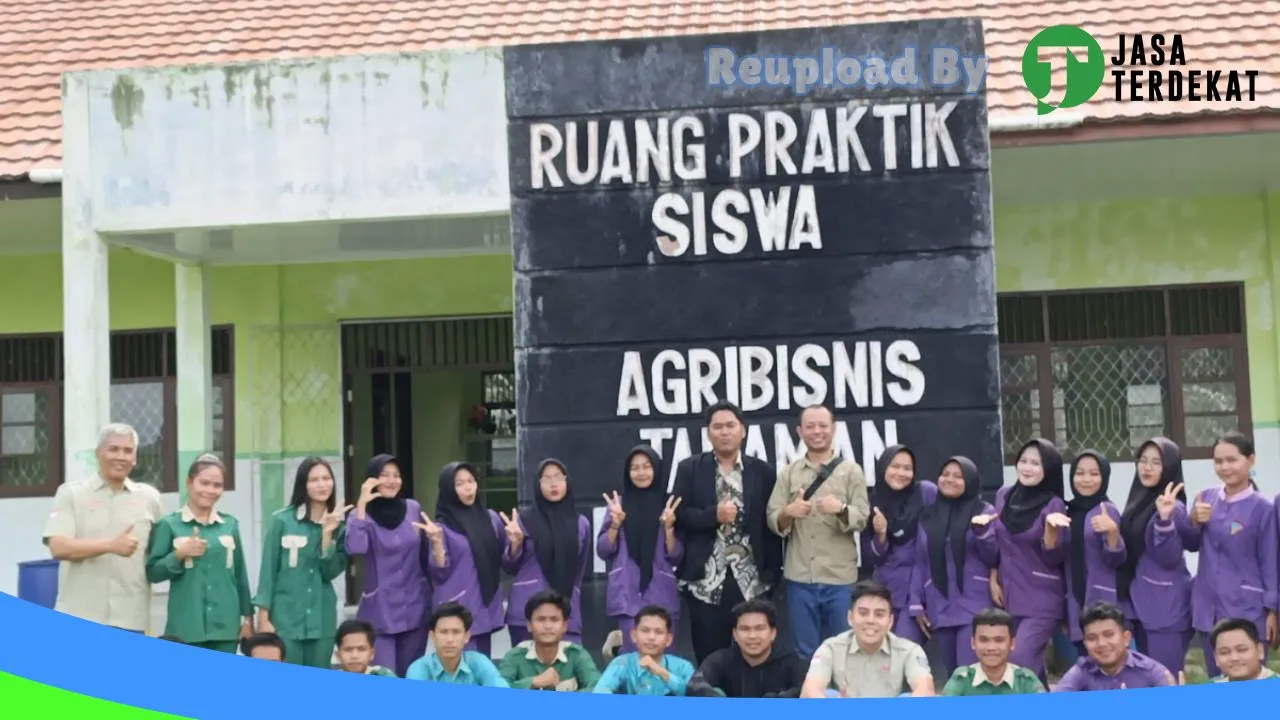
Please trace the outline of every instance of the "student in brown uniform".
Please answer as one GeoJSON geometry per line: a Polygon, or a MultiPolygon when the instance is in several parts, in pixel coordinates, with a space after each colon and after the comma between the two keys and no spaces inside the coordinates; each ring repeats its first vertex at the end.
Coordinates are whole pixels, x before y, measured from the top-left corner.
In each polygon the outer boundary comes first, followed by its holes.
{"type": "Polygon", "coordinates": [[[58,592],[55,609],[68,615],[138,633],[147,632],[151,609],[151,586],[146,577],[146,550],[154,523],[163,515],[160,493],[150,485],[129,479],[137,460],[138,435],[130,425],[115,423],[102,428],[96,452],[98,472],[88,479],[75,478],[59,487],[42,536],[53,557],[60,560],[58,592]]]}

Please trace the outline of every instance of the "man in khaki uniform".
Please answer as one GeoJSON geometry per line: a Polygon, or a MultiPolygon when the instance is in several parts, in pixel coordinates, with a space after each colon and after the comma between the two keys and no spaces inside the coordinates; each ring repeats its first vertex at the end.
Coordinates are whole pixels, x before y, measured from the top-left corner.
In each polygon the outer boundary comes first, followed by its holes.
{"type": "Polygon", "coordinates": [[[93,478],[63,483],[58,490],[42,536],[53,557],[61,561],[56,611],[133,632],[147,632],[150,617],[151,589],[145,574],[146,548],[153,525],[162,514],[160,493],[153,487],[127,478],[136,463],[138,435],[131,426],[113,423],[102,429],[96,453],[99,471],[93,478]]]}
{"type": "Polygon", "coordinates": [[[825,640],[814,655],[802,689],[801,697],[888,698],[908,694],[919,697],[935,696],[935,691],[930,665],[923,648],[911,641],[889,633],[894,621],[890,591],[877,581],[867,580],[855,584],[852,593],[852,608],[849,613],[849,623],[852,629],[825,640]]]}
{"type": "Polygon", "coordinates": [[[786,540],[783,574],[786,583],[788,611],[797,653],[809,659],[821,641],[847,629],[851,586],[857,580],[858,564],[857,536],[868,520],[869,504],[865,476],[858,463],[838,457],[833,446],[835,419],[831,409],[820,405],[803,409],[797,430],[808,451],[780,472],[767,506],[768,527],[786,540]]]}

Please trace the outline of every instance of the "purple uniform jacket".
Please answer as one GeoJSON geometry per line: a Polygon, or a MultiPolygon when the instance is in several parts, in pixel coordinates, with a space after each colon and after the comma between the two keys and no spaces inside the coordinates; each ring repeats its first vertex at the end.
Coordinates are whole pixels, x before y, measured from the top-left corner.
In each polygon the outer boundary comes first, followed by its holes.
{"type": "MultiPolygon", "coordinates": [[[[451,601],[460,603],[473,614],[472,635],[486,635],[504,626],[503,592],[500,586],[487,606],[483,606],[479,581],[470,545],[466,536],[448,527],[443,527],[447,558],[444,566],[437,566],[433,553],[429,559],[429,569],[433,585],[432,608],[451,601]]],[[[501,552],[506,553],[508,544],[504,527],[497,512],[488,509],[495,533],[500,539],[501,552]]]]}
{"type": "Polygon", "coordinates": [[[345,549],[350,556],[363,556],[363,590],[356,617],[372,623],[379,634],[397,634],[425,627],[429,613],[427,604],[430,588],[424,569],[425,546],[422,535],[413,523],[421,516],[421,505],[408,498],[405,519],[395,530],[387,530],[367,518],[361,520],[353,511],[348,518],[345,539],[345,549]]]}
{"type": "MultiPolygon", "coordinates": [[[[1084,560],[1086,569],[1084,605],[1101,602],[1119,606],[1116,577],[1116,572],[1126,560],[1126,549],[1123,538],[1118,535],[1118,544],[1114,550],[1109,546],[1106,535],[1095,532],[1091,525],[1093,518],[1099,514],[1104,506],[1112,519],[1119,523],[1121,515],[1117,508],[1108,501],[1086,513],[1084,520],[1084,560]]],[[[1074,589],[1070,580],[1072,576],[1072,556],[1068,554],[1064,566],[1067,589],[1067,621],[1072,641],[1083,641],[1083,633],[1079,626],[1080,604],[1074,595],[1074,589]]],[[[1060,531],[1059,536],[1068,535],[1070,531],[1060,531]]]]}
{"type": "MultiPolygon", "coordinates": [[[[968,627],[977,613],[992,606],[988,571],[997,564],[999,557],[993,528],[990,524],[976,534],[972,525],[966,534],[963,593],[958,586],[952,547],[949,541],[944,543],[948,573],[948,586],[946,596],[934,585],[930,563],[928,535],[924,525],[920,527],[915,545],[915,563],[910,588],[909,610],[913,617],[925,613],[934,628],[968,627]]],[[[984,503],[983,513],[993,514],[993,507],[984,503]]]]}
{"type": "Polygon", "coordinates": [[[598,536],[596,546],[597,554],[609,564],[606,603],[606,615],[610,617],[632,617],[644,606],[654,604],[666,608],[674,618],[679,618],[681,606],[674,569],[681,560],[684,550],[683,542],[678,533],[674,552],[667,553],[664,532],[659,532],[657,540],[658,546],[654,554],[652,574],[649,586],[642,594],[639,589],[641,571],[626,549],[625,534],[619,529],[616,543],[610,543],[608,537],[609,524],[607,518],[598,536]]]}
{"type": "MultiPolygon", "coordinates": [[[[538,562],[533,540],[527,535],[527,528],[521,519],[521,526],[526,532],[519,557],[512,561],[504,551],[502,567],[505,571],[513,576],[505,621],[508,626],[527,627],[525,606],[534,595],[549,586],[538,562]]],[[[590,543],[591,521],[584,516],[578,515],[578,557],[579,567],[585,568],[591,560],[591,547],[590,543]]],[[[580,608],[581,574],[572,593],[568,632],[580,635],[582,622],[580,608]]]]}
{"type": "Polygon", "coordinates": [[[1117,675],[1113,676],[1105,674],[1093,659],[1088,657],[1080,658],[1063,676],[1060,682],[1052,688],[1052,692],[1079,692],[1126,689],[1135,689],[1172,686],[1175,681],[1170,671],[1159,662],[1133,650],[1129,650],[1124,666],[1117,675]]]}
{"type": "Polygon", "coordinates": [[[1200,556],[1192,593],[1192,619],[1195,630],[1209,632],[1217,621],[1230,617],[1259,620],[1270,610],[1277,609],[1277,576],[1280,572],[1277,556],[1277,522],[1274,504],[1255,490],[1248,489],[1230,500],[1224,499],[1221,487],[1203,491],[1201,500],[1213,506],[1212,516],[1205,526],[1190,529],[1200,556]]]}
{"type": "Polygon", "coordinates": [[[1145,532],[1145,552],[1138,560],[1130,590],[1130,607],[1123,608],[1127,615],[1137,619],[1146,630],[1154,632],[1185,632],[1191,628],[1191,578],[1184,552],[1187,548],[1188,538],[1195,538],[1185,505],[1178,501],[1169,522],[1160,523],[1158,513],[1151,516],[1145,532]]]}
{"type": "MultiPolygon", "coordinates": [[[[904,610],[910,605],[911,587],[916,561],[916,545],[920,535],[896,546],[891,543],[882,544],[877,539],[870,519],[860,535],[861,558],[874,569],[873,578],[890,589],[894,612],[904,610]]],[[[918,480],[924,505],[932,505],[936,500],[938,489],[933,482],[918,480]]]]}
{"type": "Polygon", "coordinates": [[[1065,608],[1066,586],[1064,564],[1070,541],[1069,529],[1064,528],[1058,532],[1058,541],[1053,549],[1046,549],[1043,543],[1045,519],[1050,513],[1065,513],[1065,502],[1055,497],[1043,508],[1037,521],[1025,532],[1015,535],[1008,531],[998,517],[1012,486],[1005,486],[997,492],[995,509],[997,516],[993,521],[999,552],[999,574],[1005,602],[1005,609],[1014,616],[1047,619],[1062,619],[1065,608]]]}

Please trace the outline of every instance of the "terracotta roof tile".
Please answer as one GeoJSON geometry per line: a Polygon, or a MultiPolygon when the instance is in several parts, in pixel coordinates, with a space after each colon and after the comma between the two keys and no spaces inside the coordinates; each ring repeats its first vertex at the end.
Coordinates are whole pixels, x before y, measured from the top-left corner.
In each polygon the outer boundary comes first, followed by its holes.
{"type": "Polygon", "coordinates": [[[988,100],[993,118],[1033,113],[1035,104],[1020,82],[1020,56],[1028,40],[1043,27],[1063,23],[1080,25],[1104,40],[1104,50],[1120,32],[1183,32],[1190,67],[1259,69],[1257,102],[1230,106],[1183,103],[1118,103],[1102,92],[1082,110],[1088,122],[1249,110],[1280,111],[1280,90],[1272,79],[1280,75],[1280,3],[1275,0],[1147,0],[1118,4],[1111,0],[874,0],[867,2],[820,0],[521,0],[390,0],[374,4],[360,0],[63,0],[8,0],[0,36],[0,178],[23,177],[31,168],[56,166],[60,161],[60,74],[72,70],[236,62],[363,53],[408,52],[466,46],[769,29],[815,25],[977,15],[983,18],[989,56],[988,100]]]}

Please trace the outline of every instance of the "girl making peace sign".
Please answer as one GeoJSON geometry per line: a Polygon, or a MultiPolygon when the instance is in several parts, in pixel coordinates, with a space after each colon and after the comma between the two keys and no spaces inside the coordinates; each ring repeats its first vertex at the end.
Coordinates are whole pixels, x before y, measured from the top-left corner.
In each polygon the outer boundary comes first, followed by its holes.
{"type": "Polygon", "coordinates": [[[623,643],[618,653],[623,654],[635,651],[631,638],[635,614],[646,605],[659,605],[671,614],[673,634],[679,617],[680,603],[674,569],[682,557],[683,546],[675,529],[675,512],[681,498],[668,497],[659,479],[660,457],[650,445],[638,445],[627,456],[621,495],[616,492],[604,496],[608,509],[607,520],[597,539],[597,552],[608,564],[606,615],[617,620],[623,643]]]}
{"type": "Polygon", "coordinates": [[[577,512],[572,488],[565,465],[556,459],[548,458],[540,463],[538,481],[532,509],[522,518],[513,510],[513,520],[519,523],[520,542],[511,544],[503,560],[503,568],[513,576],[506,616],[512,647],[530,639],[525,612],[527,602],[540,591],[548,587],[570,599],[571,607],[565,641],[581,645],[582,621],[580,603],[581,584],[590,555],[591,520],[577,512]]]}
{"type": "Polygon", "coordinates": [[[1126,560],[1117,573],[1117,590],[1125,615],[1133,619],[1134,633],[1138,651],[1158,661],[1175,674],[1184,669],[1186,655],[1192,638],[1190,591],[1192,579],[1183,552],[1195,543],[1183,484],[1180,448],[1169,438],[1157,437],[1146,442],[1139,448],[1134,480],[1120,522],[1127,553],[1126,560]]]}

